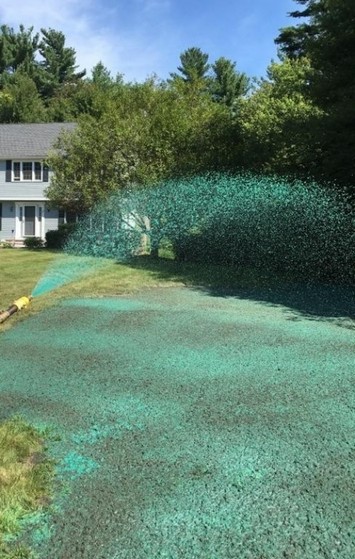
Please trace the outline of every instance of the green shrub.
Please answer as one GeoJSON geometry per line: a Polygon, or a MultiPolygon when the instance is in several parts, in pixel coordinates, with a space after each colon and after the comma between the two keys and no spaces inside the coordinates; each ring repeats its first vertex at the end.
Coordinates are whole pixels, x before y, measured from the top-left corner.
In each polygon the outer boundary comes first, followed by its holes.
{"type": "Polygon", "coordinates": [[[0,241],[0,248],[8,249],[9,248],[14,248],[14,244],[12,242],[8,241],[0,241]]]}
{"type": "Polygon", "coordinates": [[[69,237],[74,231],[77,225],[76,223],[66,223],[59,226],[57,230],[51,230],[46,233],[46,247],[52,249],[62,249],[66,243],[69,237]]]}
{"type": "Polygon", "coordinates": [[[24,240],[25,247],[32,250],[43,248],[44,248],[44,242],[41,238],[37,237],[29,237],[24,240]]]}

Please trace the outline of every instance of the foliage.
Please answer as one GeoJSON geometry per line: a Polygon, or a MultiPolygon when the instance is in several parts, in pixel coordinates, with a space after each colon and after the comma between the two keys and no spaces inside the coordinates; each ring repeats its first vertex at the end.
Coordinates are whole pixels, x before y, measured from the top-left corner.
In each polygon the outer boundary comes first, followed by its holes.
{"type": "Polygon", "coordinates": [[[181,80],[192,85],[200,83],[206,78],[210,66],[208,62],[209,55],[207,53],[203,53],[201,49],[197,47],[191,47],[181,53],[180,58],[181,64],[178,68],[179,74],[173,73],[171,75],[172,80],[181,80]]]}
{"type": "Polygon", "coordinates": [[[38,75],[39,90],[45,98],[52,97],[54,92],[65,83],[75,83],[85,76],[86,72],[85,70],[81,72],[77,73],[75,71],[77,67],[75,64],[76,58],[75,49],[65,46],[65,37],[62,32],[51,29],[47,30],[42,28],[41,31],[42,35],[42,39],[39,45],[39,52],[43,59],[40,63],[38,75]]]}
{"type": "Polygon", "coordinates": [[[22,71],[19,70],[6,80],[6,84],[0,93],[0,122],[5,123],[21,123],[44,122],[47,120],[46,110],[38,92],[35,82],[27,75],[22,71]]]}
{"type": "Polygon", "coordinates": [[[202,52],[198,47],[191,47],[183,52],[180,56],[181,65],[178,68],[179,73],[170,73],[171,79],[167,82],[173,87],[179,87],[183,91],[198,94],[208,94],[215,101],[226,105],[232,109],[237,99],[245,95],[249,88],[249,80],[245,74],[241,73],[236,70],[236,63],[228,59],[221,57],[212,64],[208,63],[209,55],[202,52]]]}
{"type": "Polygon", "coordinates": [[[324,117],[317,131],[317,140],[321,147],[320,169],[318,173],[321,178],[335,179],[340,183],[354,186],[355,176],[354,166],[355,134],[355,109],[354,105],[355,79],[353,64],[355,49],[355,3],[351,0],[295,0],[306,7],[301,11],[296,11],[290,14],[296,18],[307,18],[307,22],[282,30],[276,41],[281,47],[282,52],[293,57],[305,55],[309,58],[313,71],[313,78],[310,84],[310,95],[313,102],[324,111],[324,117]]]}
{"type": "Polygon", "coordinates": [[[46,233],[46,248],[51,249],[62,249],[70,235],[74,232],[76,227],[76,223],[66,223],[61,225],[55,230],[51,230],[46,233]]]}
{"type": "Polygon", "coordinates": [[[239,73],[236,69],[236,63],[229,60],[223,57],[219,57],[212,66],[214,74],[214,79],[211,80],[210,90],[212,95],[215,100],[230,107],[234,106],[238,98],[245,96],[249,88],[249,80],[245,73],[239,73]]]}
{"type": "Polygon", "coordinates": [[[44,242],[41,238],[37,237],[26,237],[24,241],[26,248],[34,250],[43,248],[44,246],[44,242]]]}
{"type": "Polygon", "coordinates": [[[282,29],[277,39],[280,60],[269,65],[266,76],[251,90],[249,77],[237,70],[236,63],[222,56],[211,63],[208,54],[197,47],[190,47],[181,53],[179,66],[166,82],[150,79],[143,83],[124,83],[122,75],[112,77],[109,69],[99,62],[94,66],[90,79],[77,69],[75,49],[67,46],[63,32],[43,28],[39,34],[21,25],[17,31],[3,24],[0,31],[0,122],[80,121],[78,133],[72,141],[61,141],[62,154],[68,153],[65,163],[53,156],[51,162],[60,177],[48,190],[54,203],[87,210],[118,188],[144,184],[149,185],[167,179],[219,171],[237,172],[241,169],[315,179],[320,182],[332,182],[334,188],[344,184],[354,195],[355,109],[354,102],[355,82],[353,67],[355,47],[355,5],[353,0],[294,0],[303,7],[290,13],[299,24],[282,29]]]}
{"type": "Polygon", "coordinates": [[[12,28],[6,25],[1,25],[0,32],[0,122],[43,122],[52,119],[55,113],[46,111],[46,107],[51,104],[51,100],[60,94],[62,88],[70,84],[72,88],[71,92],[74,97],[75,90],[72,86],[79,84],[86,72],[76,72],[75,57],[75,49],[65,46],[65,35],[60,31],[41,29],[41,34],[33,32],[33,26],[27,29],[21,24],[17,32],[12,28]]]}
{"type": "Polygon", "coordinates": [[[55,174],[47,191],[48,195],[54,206],[69,208],[73,211],[81,211],[92,207],[110,192],[124,186],[134,179],[138,163],[138,155],[134,145],[134,137],[129,136],[130,125],[126,121],[124,130],[120,125],[120,121],[116,116],[104,115],[99,121],[89,117],[82,120],[79,127],[71,134],[63,135],[58,144],[60,151],[52,153],[49,159],[49,163],[55,174]]]}
{"type": "Polygon", "coordinates": [[[14,244],[12,242],[8,241],[0,241],[0,248],[5,249],[7,249],[14,248],[14,244]]]}
{"type": "MultiPolygon", "coordinates": [[[[230,165],[230,147],[233,143],[230,114],[227,108],[217,104],[207,95],[197,94],[193,91],[181,91],[179,87],[169,88],[150,80],[142,84],[134,84],[129,86],[115,85],[96,114],[81,118],[77,130],[69,136],[63,136],[59,143],[59,151],[51,155],[48,162],[55,173],[47,193],[53,205],[86,211],[118,189],[134,185],[150,185],[165,178],[210,170],[222,170],[230,165]]],[[[101,99],[102,90],[97,89],[95,94],[101,99]]],[[[97,104],[93,97],[92,112],[97,104]]]]}
{"type": "Polygon", "coordinates": [[[0,29],[0,66],[1,82],[6,81],[6,77],[21,69],[27,73],[32,78],[36,66],[35,57],[38,47],[39,39],[39,34],[33,35],[33,26],[26,30],[23,25],[19,25],[19,31],[17,32],[12,28],[6,25],[2,25],[0,29]]]}
{"type": "Polygon", "coordinates": [[[315,141],[314,134],[321,120],[323,113],[309,97],[308,84],[312,77],[312,69],[309,61],[306,57],[294,60],[287,58],[280,63],[273,62],[269,67],[267,73],[268,79],[262,80],[259,87],[253,95],[239,102],[238,123],[240,133],[242,149],[242,160],[245,168],[263,172],[287,174],[293,174],[304,177],[316,172],[319,156],[319,147],[315,141]]]}

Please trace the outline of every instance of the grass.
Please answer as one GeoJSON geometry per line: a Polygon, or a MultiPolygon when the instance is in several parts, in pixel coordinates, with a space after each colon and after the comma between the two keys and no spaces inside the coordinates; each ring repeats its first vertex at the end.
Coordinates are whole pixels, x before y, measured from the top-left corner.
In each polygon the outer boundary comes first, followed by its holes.
{"type": "MultiPolygon", "coordinates": [[[[9,328],[30,314],[41,311],[49,306],[58,303],[62,298],[77,296],[91,296],[116,295],[126,292],[135,291],[143,287],[153,286],[159,284],[154,277],[154,273],[147,270],[135,270],[123,265],[118,264],[111,260],[107,260],[99,270],[95,270],[83,279],[76,281],[57,289],[50,293],[50,297],[41,297],[35,298],[29,309],[15,315],[8,321],[0,325],[0,332],[9,328]]],[[[1,278],[0,309],[5,309],[17,298],[23,295],[30,295],[37,282],[50,266],[65,261],[65,256],[59,253],[45,250],[31,251],[24,249],[0,249],[1,278]]]]}
{"type": "MultiPolygon", "coordinates": [[[[146,256],[138,257],[126,264],[121,264],[111,260],[102,259],[103,265],[84,277],[56,289],[51,292],[49,297],[41,296],[35,299],[29,308],[15,315],[11,319],[0,325],[0,332],[9,328],[29,315],[43,310],[65,298],[72,297],[114,296],[126,293],[134,293],[144,288],[163,287],[174,285],[183,285],[231,288],[236,287],[262,287],[276,282],[277,278],[266,273],[262,275],[250,269],[237,270],[229,267],[207,264],[174,261],[168,252],[162,253],[162,258],[154,260],[146,256]]],[[[17,298],[23,295],[29,295],[37,282],[51,265],[65,262],[65,256],[59,252],[45,250],[31,251],[24,249],[0,249],[1,278],[0,309],[5,309],[17,298]]]]}
{"type": "Polygon", "coordinates": [[[14,418],[0,424],[0,445],[1,451],[0,460],[0,559],[23,559],[31,556],[29,549],[22,546],[13,546],[6,543],[6,538],[16,535],[20,526],[20,520],[26,515],[42,507],[48,500],[54,469],[52,463],[44,457],[43,434],[27,424],[19,418],[14,418]]]}

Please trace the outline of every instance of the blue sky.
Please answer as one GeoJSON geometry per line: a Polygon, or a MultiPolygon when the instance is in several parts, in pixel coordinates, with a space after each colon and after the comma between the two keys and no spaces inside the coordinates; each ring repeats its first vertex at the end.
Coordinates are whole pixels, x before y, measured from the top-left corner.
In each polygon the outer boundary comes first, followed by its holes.
{"type": "Polygon", "coordinates": [[[129,81],[142,81],[153,74],[164,79],[177,69],[181,52],[192,46],[199,47],[210,55],[209,61],[214,62],[218,57],[223,56],[237,62],[237,68],[251,76],[261,77],[272,59],[278,59],[274,41],[280,27],[294,23],[293,19],[287,16],[288,12],[297,9],[297,4],[291,0],[106,0],[0,0],[0,22],[16,28],[22,23],[27,27],[34,26],[35,31],[48,27],[64,32],[68,45],[76,49],[78,66],[89,71],[100,59],[114,75],[119,72],[129,81]]]}

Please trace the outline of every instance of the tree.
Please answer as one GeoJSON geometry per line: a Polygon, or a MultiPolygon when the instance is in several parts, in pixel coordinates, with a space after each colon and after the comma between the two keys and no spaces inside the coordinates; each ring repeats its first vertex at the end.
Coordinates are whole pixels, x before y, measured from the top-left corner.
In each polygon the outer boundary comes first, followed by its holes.
{"type": "Polygon", "coordinates": [[[112,85],[114,82],[112,78],[111,73],[104,65],[100,60],[92,69],[92,75],[91,82],[99,87],[106,88],[112,85]]]}
{"type": "Polygon", "coordinates": [[[0,72],[2,75],[2,82],[6,81],[6,76],[12,75],[16,70],[20,68],[31,76],[32,78],[36,67],[35,56],[38,48],[39,34],[33,35],[33,26],[26,30],[23,25],[19,25],[19,31],[15,33],[14,29],[6,25],[2,25],[0,29],[1,30],[0,39],[0,72]]]}
{"type": "Polygon", "coordinates": [[[47,30],[42,29],[42,39],[39,33],[33,34],[33,27],[27,29],[21,24],[18,32],[6,25],[0,27],[0,85],[3,89],[1,99],[1,117],[3,122],[35,122],[51,119],[60,121],[75,118],[81,112],[85,112],[85,103],[79,99],[78,87],[86,71],[76,72],[75,59],[75,50],[65,46],[65,36],[60,32],[51,29],[47,30]],[[27,82],[28,87],[27,100],[25,90],[27,82]],[[46,104],[44,108],[42,101],[46,104]]]}
{"type": "Polygon", "coordinates": [[[22,123],[45,122],[47,118],[46,110],[37,90],[36,85],[32,79],[24,72],[17,70],[8,80],[0,95],[0,123],[22,123]]]}
{"type": "Polygon", "coordinates": [[[203,53],[201,49],[196,47],[191,47],[183,52],[180,56],[181,65],[177,67],[180,74],[174,73],[170,74],[173,80],[181,80],[189,85],[198,84],[206,80],[210,65],[208,62],[209,54],[203,53]]]}
{"type": "Polygon", "coordinates": [[[86,69],[80,72],[76,72],[76,54],[74,49],[70,47],[65,47],[65,37],[62,32],[51,29],[41,29],[43,37],[39,45],[39,52],[43,59],[40,63],[40,71],[38,79],[38,87],[41,94],[44,98],[50,98],[63,85],[67,83],[76,83],[82,79],[86,73],[86,69]]]}
{"type": "Polygon", "coordinates": [[[214,75],[210,86],[212,96],[216,101],[224,104],[229,107],[233,107],[237,99],[247,93],[249,86],[249,80],[245,74],[241,73],[236,70],[236,63],[229,60],[223,57],[221,57],[212,64],[212,68],[214,75]]]}
{"type": "Polygon", "coordinates": [[[275,43],[280,45],[280,53],[292,59],[306,56],[310,54],[309,49],[311,43],[320,35],[321,31],[319,23],[319,17],[325,8],[327,0],[293,0],[302,5],[306,5],[306,8],[302,11],[297,10],[289,13],[290,16],[296,18],[307,18],[307,22],[299,24],[296,26],[289,26],[280,30],[279,36],[275,39],[275,43]]]}
{"type": "MultiPolygon", "coordinates": [[[[214,102],[208,94],[200,95],[193,91],[181,93],[179,88],[171,88],[149,80],[142,84],[124,84],[113,88],[108,96],[105,92],[104,101],[95,115],[80,117],[78,130],[71,136],[60,141],[59,152],[52,154],[49,165],[55,170],[48,194],[53,204],[65,207],[89,209],[115,191],[128,186],[149,186],[166,178],[228,168],[231,140],[229,130],[230,114],[227,108],[214,102]]],[[[97,96],[91,109],[98,105],[101,93],[96,89],[97,96]]]]}
{"type": "Polygon", "coordinates": [[[319,147],[314,137],[314,130],[318,125],[323,116],[323,112],[310,99],[308,89],[312,74],[311,62],[306,58],[293,59],[286,58],[280,63],[273,62],[269,67],[267,72],[268,80],[262,80],[257,90],[249,98],[239,101],[238,124],[240,136],[242,140],[242,159],[244,167],[258,171],[306,176],[315,173],[319,158],[319,147]]]}
{"type": "Polygon", "coordinates": [[[292,12],[290,15],[296,18],[307,18],[307,23],[284,29],[276,40],[283,52],[290,55],[297,55],[301,52],[306,54],[314,71],[310,88],[310,95],[314,103],[324,111],[323,125],[318,128],[318,140],[322,146],[323,157],[320,163],[320,174],[323,178],[334,179],[343,184],[355,184],[355,171],[353,163],[355,148],[355,75],[353,69],[355,53],[355,3],[351,0],[295,0],[306,7],[303,11],[292,12]],[[297,42],[301,46],[298,50],[295,46],[297,42]]]}
{"type": "Polygon", "coordinates": [[[54,205],[74,211],[81,212],[89,210],[111,193],[130,184],[135,178],[137,159],[136,154],[129,141],[127,130],[123,130],[122,126],[117,126],[117,118],[111,117],[108,114],[98,120],[88,116],[82,119],[77,129],[73,133],[61,135],[58,144],[59,151],[53,152],[49,157],[49,163],[54,172],[47,194],[54,205]]]}

